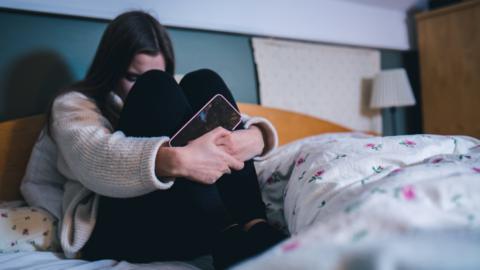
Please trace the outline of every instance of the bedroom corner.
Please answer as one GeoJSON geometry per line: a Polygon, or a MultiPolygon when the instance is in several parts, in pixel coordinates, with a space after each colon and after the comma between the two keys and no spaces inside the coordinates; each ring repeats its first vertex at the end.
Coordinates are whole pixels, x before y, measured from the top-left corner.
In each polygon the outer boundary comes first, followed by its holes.
{"type": "Polygon", "coordinates": [[[71,0],[0,0],[0,213],[0,270],[126,269],[233,270],[289,269],[480,269],[480,0],[262,0],[227,1],[71,0]]]}

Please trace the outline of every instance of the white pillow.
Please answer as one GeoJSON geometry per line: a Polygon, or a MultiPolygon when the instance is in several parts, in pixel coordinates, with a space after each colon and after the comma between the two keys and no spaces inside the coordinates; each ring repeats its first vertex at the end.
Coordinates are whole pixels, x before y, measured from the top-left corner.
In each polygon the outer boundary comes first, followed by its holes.
{"type": "Polygon", "coordinates": [[[57,223],[54,217],[46,211],[40,208],[26,206],[24,202],[15,201],[17,202],[6,202],[0,203],[0,253],[27,251],[57,251],[59,246],[56,236],[57,227],[57,223]]]}
{"type": "Polygon", "coordinates": [[[255,166],[262,195],[263,200],[266,205],[266,210],[267,218],[272,225],[289,234],[284,215],[284,207],[285,189],[289,180],[298,158],[308,147],[309,145],[323,143],[343,138],[367,138],[373,136],[359,132],[342,132],[340,133],[327,133],[308,137],[300,139],[279,147],[270,154],[263,160],[255,162],[255,166]]]}

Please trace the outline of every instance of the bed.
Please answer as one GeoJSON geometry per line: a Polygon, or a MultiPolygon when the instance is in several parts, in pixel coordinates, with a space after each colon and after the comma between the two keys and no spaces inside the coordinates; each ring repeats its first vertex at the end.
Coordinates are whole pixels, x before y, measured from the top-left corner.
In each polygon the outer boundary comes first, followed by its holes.
{"type": "MultiPolygon", "coordinates": [[[[480,141],[474,138],[462,136],[413,135],[407,136],[379,137],[372,133],[356,132],[331,122],[297,113],[250,104],[240,104],[241,111],[250,115],[259,115],[269,118],[278,129],[281,146],[266,159],[256,163],[263,198],[267,206],[267,215],[271,223],[291,234],[290,238],[262,254],[233,267],[237,269],[450,269],[480,269],[480,150],[480,141]]],[[[41,115],[0,123],[0,201],[21,201],[18,187],[32,147],[44,122],[41,115]]],[[[211,258],[205,257],[192,262],[171,262],[137,265],[109,260],[91,262],[63,259],[60,253],[48,251],[20,250],[0,253],[0,269],[186,269],[211,268],[211,258]]]]}

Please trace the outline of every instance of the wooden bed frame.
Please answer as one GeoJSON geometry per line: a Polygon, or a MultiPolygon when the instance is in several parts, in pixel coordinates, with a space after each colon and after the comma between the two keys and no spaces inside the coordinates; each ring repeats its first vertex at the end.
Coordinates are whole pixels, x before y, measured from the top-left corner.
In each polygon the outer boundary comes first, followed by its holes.
{"type": "MultiPolygon", "coordinates": [[[[45,122],[44,115],[37,115],[29,117],[12,120],[0,123],[0,200],[14,200],[21,199],[19,187],[22,178],[33,146],[45,122]]],[[[274,125],[278,132],[280,145],[285,144],[294,140],[313,135],[329,132],[344,132],[352,130],[333,123],[303,114],[251,104],[241,103],[239,105],[241,112],[253,116],[261,116],[270,120],[274,125]]]]}

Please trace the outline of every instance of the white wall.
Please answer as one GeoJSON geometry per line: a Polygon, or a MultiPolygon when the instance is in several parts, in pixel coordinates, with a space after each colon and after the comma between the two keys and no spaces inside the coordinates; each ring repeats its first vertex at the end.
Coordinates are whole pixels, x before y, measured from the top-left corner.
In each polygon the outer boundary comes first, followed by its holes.
{"type": "Polygon", "coordinates": [[[133,8],[142,8],[155,13],[163,24],[170,26],[220,31],[272,37],[276,37],[368,47],[404,50],[410,49],[405,11],[393,10],[347,1],[333,0],[239,0],[235,1],[219,0],[75,0],[62,1],[50,0],[0,0],[0,7],[82,16],[111,19],[121,12],[133,8]]]}
{"type": "Polygon", "coordinates": [[[254,38],[252,42],[258,76],[260,100],[262,105],[300,112],[333,122],[357,131],[372,131],[382,134],[382,118],[379,110],[370,108],[369,104],[371,93],[370,81],[380,70],[380,51],[372,49],[346,48],[342,46],[334,46],[319,44],[307,44],[303,42],[282,41],[260,38],[254,38]]]}

